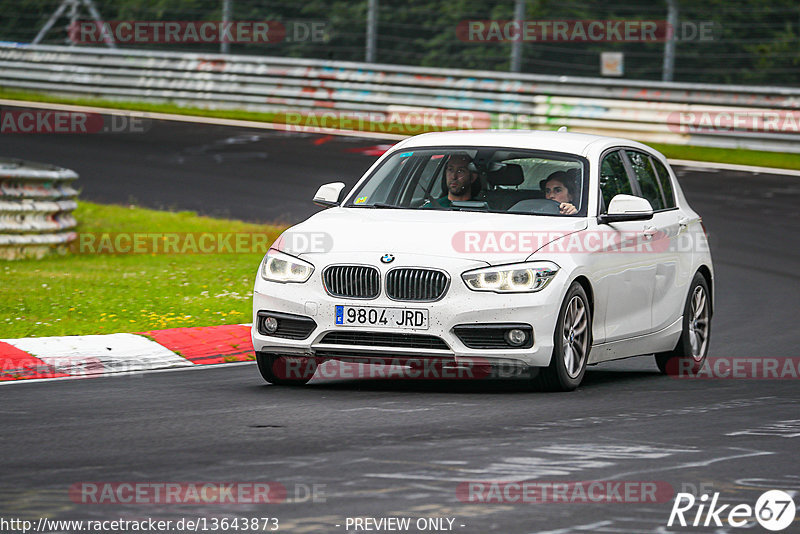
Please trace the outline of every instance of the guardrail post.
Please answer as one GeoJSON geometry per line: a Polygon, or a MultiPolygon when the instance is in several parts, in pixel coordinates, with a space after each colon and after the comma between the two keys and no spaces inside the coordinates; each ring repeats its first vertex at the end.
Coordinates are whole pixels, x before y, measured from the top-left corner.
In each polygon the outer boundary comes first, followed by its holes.
{"type": "Polygon", "coordinates": [[[677,31],[678,19],[678,11],[677,0],[666,0],[668,7],[668,14],[667,18],[668,26],[667,30],[668,34],[668,38],[665,44],[662,77],[662,81],[672,81],[673,77],[675,58],[675,53],[676,39],[675,32],[677,31]]]}
{"type": "Polygon", "coordinates": [[[378,0],[368,0],[367,26],[366,39],[366,44],[365,61],[368,63],[374,63],[376,59],[377,24],[378,0]]]}
{"type": "Polygon", "coordinates": [[[523,42],[522,37],[522,25],[525,19],[525,14],[526,0],[515,0],[515,10],[514,19],[518,29],[518,33],[517,38],[512,43],[510,66],[512,72],[521,72],[522,47],[523,42]]]}
{"type": "MultiPolygon", "coordinates": [[[[231,19],[232,5],[232,0],[223,0],[222,7],[222,21],[224,27],[229,23],[231,19]]],[[[220,44],[220,52],[223,54],[230,54],[230,43],[226,41],[222,41],[220,44]]]]}

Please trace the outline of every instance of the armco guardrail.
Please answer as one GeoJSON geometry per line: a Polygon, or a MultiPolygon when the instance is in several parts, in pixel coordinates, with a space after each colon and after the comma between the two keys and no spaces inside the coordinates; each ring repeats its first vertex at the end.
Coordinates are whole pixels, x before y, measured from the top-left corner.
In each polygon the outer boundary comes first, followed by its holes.
{"type": "Polygon", "coordinates": [[[31,257],[41,257],[51,251],[66,252],[69,243],[75,239],[77,234],[73,230],[77,224],[71,212],[77,207],[76,198],[78,193],[72,186],[78,175],[70,170],[49,165],[10,159],[0,159],[0,259],[17,259],[31,257]]]}
{"type": "Polygon", "coordinates": [[[288,58],[71,47],[0,44],[0,86],[114,99],[168,102],[202,107],[233,108],[279,113],[301,110],[384,113],[412,109],[462,110],[479,113],[479,126],[503,128],[554,128],[567,125],[571,130],[626,136],[653,142],[800,152],[800,89],[767,87],[719,86],[568,77],[309,60],[288,58]]]}

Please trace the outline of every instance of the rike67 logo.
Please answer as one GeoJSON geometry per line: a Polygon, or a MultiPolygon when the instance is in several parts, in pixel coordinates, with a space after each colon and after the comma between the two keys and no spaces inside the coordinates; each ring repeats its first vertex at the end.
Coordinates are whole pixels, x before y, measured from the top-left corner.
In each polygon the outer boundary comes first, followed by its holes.
{"type": "Polygon", "coordinates": [[[770,490],[763,493],[757,500],[754,507],[746,503],[734,504],[719,504],[719,492],[715,492],[709,503],[709,495],[703,494],[698,500],[692,493],[677,493],[667,526],[696,527],[722,527],[724,522],[733,527],[753,527],[753,519],[764,528],[771,531],[781,531],[789,527],[794,520],[796,513],[796,507],[792,497],[786,492],[779,490],[770,490]],[[692,510],[696,504],[700,504],[694,514],[692,510]]]}

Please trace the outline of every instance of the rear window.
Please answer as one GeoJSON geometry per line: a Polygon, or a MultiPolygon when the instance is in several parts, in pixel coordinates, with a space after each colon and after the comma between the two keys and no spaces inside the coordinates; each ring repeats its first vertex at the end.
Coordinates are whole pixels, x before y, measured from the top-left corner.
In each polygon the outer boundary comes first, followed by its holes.
{"type": "Polygon", "coordinates": [[[676,204],[670,175],[666,167],[657,159],[651,156],[651,160],[657,172],[664,195],[665,199],[665,207],[667,209],[676,207],[676,204]]]}
{"type": "Polygon", "coordinates": [[[662,194],[661,186],[651,163],[648,155],[637,151],[628,150],[626,153],[630,162],[641,191],[642,197],[649,201],[653,210],[656,211],[663,210],[665,206],[662,194]]]}

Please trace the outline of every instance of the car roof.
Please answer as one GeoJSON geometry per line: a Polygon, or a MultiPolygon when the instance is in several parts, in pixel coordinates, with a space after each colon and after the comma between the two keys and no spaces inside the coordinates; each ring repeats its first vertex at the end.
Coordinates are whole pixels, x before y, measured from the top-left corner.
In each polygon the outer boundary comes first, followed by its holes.
{"type": "Polygon", "coordinates": [[[580,133],[536,130],[458,130],[454,131],[427,133],[409,138],[396,145],[395,149],[403,149],[419,147],[452,146],[474,146],[503,147],[541,150],[583,155],[602,152],[607,148],[617,146],[629,146],[647,150],[659,154],[655,150],[640,143],[627,139],[580,133]]]}

